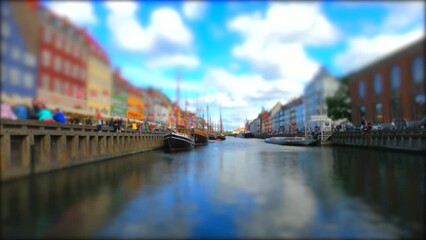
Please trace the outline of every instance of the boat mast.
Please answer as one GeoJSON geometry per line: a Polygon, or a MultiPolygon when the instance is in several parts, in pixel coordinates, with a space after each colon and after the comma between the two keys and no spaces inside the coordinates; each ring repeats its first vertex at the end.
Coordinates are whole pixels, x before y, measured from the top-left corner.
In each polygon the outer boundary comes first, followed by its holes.
{"type": "Polygon", "coordinates": [[[220,108],[220,133],[223,134],[223,129],[222,118],[221,109],[221,105],[220,108]]]}
{"type": "Polygon", "coordinates": [[[176,78],[177,83],[176,94],[176,107],[175,109],[176,123],[175,125],[177,128],[180,122],[180,114],[179,110],[180,110],[179,104],[180,92],[180,80],[181,76],[180,69],[177,69],[176,78]]]}

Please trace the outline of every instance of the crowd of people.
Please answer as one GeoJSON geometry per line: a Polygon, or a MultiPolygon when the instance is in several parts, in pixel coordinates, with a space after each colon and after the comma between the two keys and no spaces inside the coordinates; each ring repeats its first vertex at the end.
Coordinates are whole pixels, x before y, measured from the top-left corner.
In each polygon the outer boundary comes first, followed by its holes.
{"type": "Polygon", "coordinates": [[[117,118],[110,118],[109,120],[105,120],[102,116],[101,112],[97,109],[96,110],[94,116],[74,117],[68,117],[58,108],[54,109],[53,111],[46,107],[46,103],[33,98],[31,106],[20,104],[11,105],[4,102],[1,103],[1,113],[0,118],[3,119],[17,120],[19,119],[36,120],[40,122],[52,123],[54,122],[58,123],[82,125],[83,126],[97,126],[97,131],[102,132],[103,125],[104,126],[112,127],[114,132],[121,132],[126,129],[130,129],[135,132],[139,133],[143,131],[166,131],[168,127],[163,124],[151,124],[145,121],[141,122],[131,121],[129,119],[117,118]]]}

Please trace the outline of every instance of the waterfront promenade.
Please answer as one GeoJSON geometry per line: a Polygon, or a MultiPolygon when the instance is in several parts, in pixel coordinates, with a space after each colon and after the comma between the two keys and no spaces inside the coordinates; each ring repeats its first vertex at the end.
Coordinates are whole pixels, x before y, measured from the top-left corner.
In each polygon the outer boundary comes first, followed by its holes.
{"type": "Polygon", "coordinates": [[[44,123],[28,120],[8,120],[2,119],[0,127],[1,149],[1,181],[69,167],[122,156],[161,148],[164,132],[153,131],[153,132],[148,131],[139,133],[126,129],[119,133],[113,132],[112,128],[103,126],[102,132],[96,131],[96,127],[92,126],[83,126],[71,124],[51,123],[44,123]]]}

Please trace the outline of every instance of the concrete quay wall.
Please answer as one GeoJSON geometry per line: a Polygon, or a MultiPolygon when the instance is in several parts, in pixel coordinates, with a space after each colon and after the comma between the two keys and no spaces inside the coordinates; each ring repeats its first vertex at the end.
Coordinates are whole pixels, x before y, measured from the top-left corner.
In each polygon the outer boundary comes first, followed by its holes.
{"type": "Polygon", "coordinates": [[[346,132],[334,132],[330,139],[332,145],[344,145],[364,147],[377,148],[397,150],[405,151],[420,152],[426,152],[426,130],[405,130],[403,131],[373,131],[369,133],[364,133],[360,131],[346,132]]]}
{"type": "Polygon", "coordinates": [[[34,174],[46,172],[108,159],[151,150],[157,149],[162,147],[164,132],[149,132],[135,133],[129,130],[126,130],[120,133],[113,132],[111,127],[103,127],[102,132],[97,132],[96,127],[90,126],[82,126],[69,124],[51,123],[44,123],[28,120],[17,120],[17,121],[1,119],[0,126],[0,137],[1,147],[0,164],[1,181],[13,179],[34,174]]]}

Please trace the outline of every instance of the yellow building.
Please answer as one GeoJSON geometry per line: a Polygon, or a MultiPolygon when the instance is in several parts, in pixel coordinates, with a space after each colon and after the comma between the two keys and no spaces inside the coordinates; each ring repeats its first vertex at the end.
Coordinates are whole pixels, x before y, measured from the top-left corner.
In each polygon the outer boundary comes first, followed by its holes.
{"type": "Polygon", "coordinates": [[[86,41],[88,45],[87,68],[87,83],[86,87],[87,97],[86,101],[87,105],[87,109],[89,113],[94,115],[97,108],[101,113],[103,118],[110,118],[111,98],[111,92],[113,76],[111,67],[107,55],[97,42],[93,39],[90,35],[86,34],[86,41]]]}

